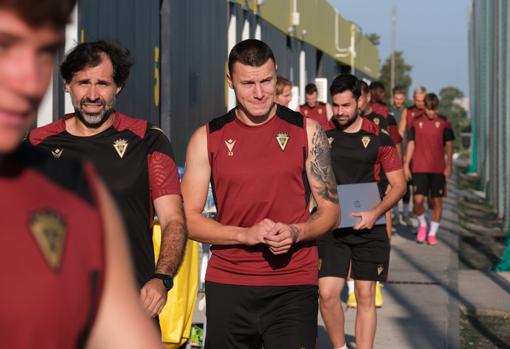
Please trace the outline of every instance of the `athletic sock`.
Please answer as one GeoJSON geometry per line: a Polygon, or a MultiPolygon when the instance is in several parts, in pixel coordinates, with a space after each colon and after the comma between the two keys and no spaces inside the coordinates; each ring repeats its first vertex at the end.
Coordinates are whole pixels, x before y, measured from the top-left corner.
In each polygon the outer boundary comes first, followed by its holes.
{"type": "Polygon", "coordinates": [[[348,292],[349,294],[354,292],[354,280],[348,280],[347,283],[348,288],[348,292]]]}
{"type": "Polygon", "coordinates": [[[427,226],[426,217],[425,219],[425,214],[420,214],[422,215],[418,215],[417,217],[419,221],[420,226],[427,226]]]}
{"type": "Polygon", "coordinates": [[[431,224],[429,234],[429,236],[435,236],[437,233],[440,223],[441,222],[436,222],[432,221],[431,224]]]}

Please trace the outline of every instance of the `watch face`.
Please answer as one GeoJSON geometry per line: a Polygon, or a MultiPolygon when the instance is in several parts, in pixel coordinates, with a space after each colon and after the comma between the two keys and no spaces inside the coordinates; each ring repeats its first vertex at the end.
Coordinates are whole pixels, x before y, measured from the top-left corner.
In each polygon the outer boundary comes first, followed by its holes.
{"type": "Polygon", "coordinates": [[[173,281],[172,277],[168,276],[167,276],[163,278],[163,282],[166,288],[169,290],[173,287],[173,281]]]}

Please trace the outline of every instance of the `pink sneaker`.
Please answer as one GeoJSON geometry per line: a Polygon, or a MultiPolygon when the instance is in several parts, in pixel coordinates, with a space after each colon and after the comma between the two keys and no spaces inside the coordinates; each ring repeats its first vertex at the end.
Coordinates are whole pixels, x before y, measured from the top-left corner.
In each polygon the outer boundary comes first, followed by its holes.
{"type": "Polygon", "coordinates": [[[417,236],[417,242],[421,244],[422,243],[426,240],[428,228],[428,226],[422,226],[420,225],[418,229],[417,236]]]}
{"type": "Polygon", "coordinates": [[[429,235],[427,239],[428,244],[432,246],[437,244],[438,242],[437,238],[435,237],[437,236],[429,235]]]}

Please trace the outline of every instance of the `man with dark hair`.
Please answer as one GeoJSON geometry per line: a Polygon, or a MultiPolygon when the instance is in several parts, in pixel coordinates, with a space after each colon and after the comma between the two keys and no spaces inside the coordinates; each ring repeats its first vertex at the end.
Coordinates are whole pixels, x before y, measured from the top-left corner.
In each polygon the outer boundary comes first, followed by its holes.
{"type": "Polygon", "coordinates": [[[186,159],[186,170],[183,182],[184,205],[191,239],[212,244],[212,252],[206,275],[206,311],[208,323],[205,347],[223,349],[264,348],[314,348],[317,332],[317,252],[314,240],[334,227],[339,215],[336,187],[330,164],[329,147],[324,132],[316,122],[275,103],[276,63],[269,47],[262,41],[251,39],[240,42],[233,48],[229,57],[227,81],[236,93],[237,106],[226,114],[213,120],[196,130],[189,142],[186,159]],[[207,197],[209,181],[212,185],[218,214],[216,222],[201,214],[207,197]],[[310,216],[308,208],[310,192],[317,202],[317,211],[310,216]]]}
{"type": "Polygon", "coordinates": [[[34,348],[159,348],[160,343],[156,332],[144,315],[134,285],[122,224],[112,200],[90,164],[71,159],[54,162],[51,156],[21,141],[31,125],[35,122],[38,105],[43,97],[50,81],[57,50],[63,42],[63,28],[76,1],[26,0],[10,1],[0,0],[0,227],[0,258],[2,265],[0,274],[3,284],[0,288],[0,332],[2,347],[23,349],[34,348]]]}
{"type": "Polygon", "coordinates": [[[299,112],[304,116],[312,119],[319,123],[320,126],[325,130],[326,130],[330,127],[329,122],[331,118],[332,114],[331,108],[329,104],[318,101],[318,91],[317,87],[314,83],[310,83],[305,86],[305,103],[299,107],[299,112]]]}
{"type": "Polygon", "coordinates": [[[125,84],[131,64],[127,50],[103,41],[82,43],[69,52],[61,66],[61,74],[64,78],[66,92],[70,94],[75,112],[53,123],[32,131],[28,137],[32,144],[49,150],[57,161],[74,156],[80,156],[92,160],[117,201],[126,224],[142,303],[148,314],[153,317],[157,316],[165,304],[168,290],[172,287],[172,279],[180,263],[187,234],[183,212],[179,180],[170,143],[161,130],[144,120],[129,117],[115,110],[115,101],[125,84]],[[155,212],[161,225],[162,241],[158,262],[155,268],[152,240],[152,228],[155,212]]]}
{"type": "MultiPolygon", "coordinates": [[[[403,110],[399,124],[399,134],[406,139],[402,142],[402,149],[403,163],[406,163],[406,147],[409,140],[408,137],[408,133],[411,127],[413,118],[423,114],[425,110],[424,107],[424,100],[427,93],[425,86],[418,86],[414,90],[413,97],[414,104],[411,106],[403,110]]],[[[410,217],[409,211],[412,192],[412,180],[409,180],[407,184],[407,190],[406,194],[403,198],[403,219],[405,224],[410,227],[412,226],[416,227],[416,223],[413,226],[413,222],[410,217]]]]}
{"type": "Polygon", "coordinates": [[[437,244],[436,235],[439,227],[442,214],[442,197],[446,195],[446,177],[452,176],[452,158],[454,134],[451,125],[446,118],[438,114],[439,99],[434,93],[428,93],[424,100],[425,113],[413,118],[409,134],[405,165],[406,178],[413,180],[413,203],[414,211],[419,221],[417,236],[417,243],[423,243],[426,239],[429,245],[437,244]],[[425,216],[424,201],[426,197],[430,198],[432,206],[432,219],[429,232],[425,216]]]}
{"type": "Polygon", "coordinates": [[[361,221],[353,228],[339,228],[317,240],[320,261],[319,278],[320,310],[334,348],[346,348],[344,329],[344,317],[340,297],[351,264],[351,275],[355,282],[355,292],[357,301],[356,330],[356,348],[365,349],[372,348],[376,329],[375,281],[385,281],[388,272],[390,247],[385,225],[376,225],[376,220],[393,206],[402,196],[405,190],[405,184],[399,155],[390,137],[368,120],[361,117],[358,102],[361,95],[361,83],[354,75],[345,74],[335,78],[330,88],[333,106],[335,128],[327,132],[331,148],[332,167],[338,185],[360,183],[379,182],[382,169],[392,187],[373,210],[353,213],[361,221]]]}

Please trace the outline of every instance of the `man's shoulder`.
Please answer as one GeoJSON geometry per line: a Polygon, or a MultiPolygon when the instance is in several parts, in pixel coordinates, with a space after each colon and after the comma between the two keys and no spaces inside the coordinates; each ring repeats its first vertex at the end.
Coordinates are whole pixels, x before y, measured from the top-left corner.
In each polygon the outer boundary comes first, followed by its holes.
{"type": "Polygon", "coordinates": [[[217,117],[209,121],[207,124],[208,133],[213,133],[220,130],[226,125],[235,120],[235,108],[227,112],[227,113],[217,117]]]}
{"type": "Polygon", "coordinates": [[[298,112],[292,110],[284,106],[278,105],[277,106],[276,115],[281,119],[289,123],[298,127],[303,128],[304,126],[304,117],[298,112]]]}
{"type": "Polygon", "coordinates": [[[127,130],[130,131],[136,135],[141,138],[145,137],[150,124],[144,119],[132,117],[126,115],[117,111],[115,113],[115,118],[113,126],[117,131],[122,132],[127,130]]]}
{"type": "Polygon", "coordinates": [[[31,130],[28,136],[28,139],[31,144],[36,146],[42,142],[49,137],[59,134],[65,131],[65,119],[71,116],[66,115],[66,117],[58,120],[46,125],[31,130]]]}

